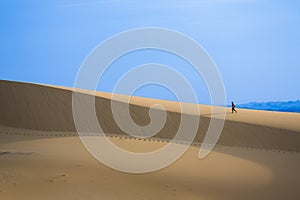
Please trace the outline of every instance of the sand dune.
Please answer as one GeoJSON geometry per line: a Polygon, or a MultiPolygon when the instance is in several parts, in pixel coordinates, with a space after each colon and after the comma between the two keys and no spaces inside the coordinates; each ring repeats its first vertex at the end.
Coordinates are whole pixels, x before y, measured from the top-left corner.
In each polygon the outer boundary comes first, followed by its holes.
{"type": "MultiPolygon", "coordinates": [[[[226,117],[225,125],[217,145],[209,156],[202,160],[198,159],[199,145],[203,140],[211,118],[220,118],[218,114],[212,115],[209,106],[188,104],[191,111],[183,114],[192,116],[195,105],[201,110],[199,129],[193,144],[184,155],[172,165],[161,170],[151,173],[136,175],[119,172],[106,167],[92,157],[84,148],[77,135],[72,113],[72,89],[61,87],[4,81],[0,81],[0,199],[300,199],[300,193],[298,189],[300,183],[300,176],[298,171],[300,166],[300,114],[292,113],[281,113],[238,109],[238,114],[230,114],[229,108],[226,117]]],[[[180,121],[180,106],[177,102],[173,102],[137,97],[130,97],[130,114],[138,125],[147,125],[150,119],[148,115],[149,107],[155,104],[161,104],[167,110],[167,120],[165,125],[157,135],[147,140],[137,140],[127,136],[114,122],[110,108],[112,95],[108,93],[97,92],[96,96],[95,105],[99,122],[105,132],[113,142],[121,147],[134,152],[145,152],[162,147],[169,140],[173,138],[180,121]]],[[[126,95],[118,95],[113,99],[121,106],[125,106],[126,95]]],[[[88,91],[80,91],[86,94],[92,94],[88,91]]]]}
{"type": "MultiPolygon", "coordinates": [[[[32,130],[55,131],[63,131],[76,132],[72,112],[72,89],[59,87],[38,85],[4,81],[0,81],[0,95],[1,99],[0,108],[1,112],[0,121],[1,125],[32,130]]],[[[220,138],[218,144],[226,146],[247,147],[287,151],[300,151],[300,128],[299,124],[300,118],[300,114],[292,113],[281,113],[260,111],[246,110],[240,109],[238,115],[230,114],[230,110],[228,109],[224,128],[220,138]]],[[[154,136],[158,138],[169,139],[173,138],[180,122],[180,106],[177,102],[173,102],[160,100],[137,97],[131,97],[130,102],[130,111],[132,117],[139,126],[147,125],[150,121],[148,114],[150,105],[158,104],[162,105],[167,111],[167,120],[165,125],[159,133],[154,136]]],[[[111,94],[108,93],[98,92],[96,97],[95,104],[98,120],[105,133],[120,134],[125,134],[114,121],[111,110],[111,94]]],[[[206,133],[210,119],[221,117],[217,114],[211,115],[210,106],[188,104],[192,113],[196,105],[201,111],[199,129],[194,142],[201,143],[206,133]]],[[[117,104],[125,104],[126,95],[118,95],[113,99],[117,99],[117,104]]],[[[88,91],[81,91],[88,94],[88,91]]]]}

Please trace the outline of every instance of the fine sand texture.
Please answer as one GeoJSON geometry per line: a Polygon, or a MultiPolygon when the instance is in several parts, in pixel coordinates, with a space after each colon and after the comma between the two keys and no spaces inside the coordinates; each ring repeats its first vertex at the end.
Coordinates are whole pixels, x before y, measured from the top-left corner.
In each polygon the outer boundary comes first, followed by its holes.
{"type": "MultiPolygon", "coordinates": [[[[122,131],[115,122],[111,110],[111,103],[112,99],[117,106],[127,106],[127,96],[96,92],[95,107],[99,123],[109,139],[115,144],[122,148],[136,153],[147,152],[158,149],[166,145],[175,135],[179,126],[181,114],[200,118],[199,128],[192,145],[183,156],[171,165],[158,171],[142,174],[133,174],[116,171],[104,165],[95,159],[84,147],[77,134],[72,112],[72,96],[73,90],[69,88],[7,81],[0,81],[0,199],[178,199],[300,199],[300,152],[300,114],[246,110],[239,109],[237,114],[231,114],[229,107],[225,117],[225,124],[221,136],[212,152],[202,160],[198,158],[199,149],[207,130],[211,118],[219,119],[222,114],[211,114],[211,106],[186,104],[189,109],[185,113],[181,112],[179,103],[131,96],[129,108],[132,119],[139,125],[144,126],[150,123],[149,108],[157,103],[165,108],[167,116],[165,125],[157,134],[150,138],[144,139],[136,139],[122,131]],[[196,106],[201,112],[199,116],[193,116],[196,106]]],[[[88,96],[94,93],[88,91],[76,91],[88,96]]]]}

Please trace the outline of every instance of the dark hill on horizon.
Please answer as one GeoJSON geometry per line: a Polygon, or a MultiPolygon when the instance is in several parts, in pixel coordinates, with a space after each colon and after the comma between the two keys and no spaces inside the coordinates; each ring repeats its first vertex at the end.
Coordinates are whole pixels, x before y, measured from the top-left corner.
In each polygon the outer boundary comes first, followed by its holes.
{"type": "Polygon", "coordinates": [[[237,108],[251,109],[260,110],[274,111],[285,112],[295,112],[300,113],[300,100],[295,100],[297,101],[280,101],[276,102],[272,101],[268,102],[253,102],[242,104],[237,104],[237,108]]]}

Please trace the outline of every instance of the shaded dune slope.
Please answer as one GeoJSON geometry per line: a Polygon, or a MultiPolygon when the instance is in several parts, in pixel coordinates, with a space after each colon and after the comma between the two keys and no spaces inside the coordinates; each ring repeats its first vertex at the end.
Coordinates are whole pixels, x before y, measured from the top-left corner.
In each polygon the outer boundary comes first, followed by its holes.
{"type": "MultiPolygon", "coordinates": [[[[68,88],[7,81],[0,81],[0,125],[5,126],[23,129],[49,131],[49,134],[56,131],[65,132],[76,132],[72,111],[72,89],[68,88]]],[[[300,151],[300,114],[292,113],[279,113],[262,111],[240,110],[236,116],[227,112],[224,128],[217,144],[219,145],[273,150],[286,151],[300,151]]],[[[149,113],[150,106],[157,104],[161,104],[166,108],[167,114],[167,119],[165,125],[154,137],[168,140],[173,138],[176,133],[180,123],[181,116],[179,103],[167,101],[136,97],[131,97],[130,102],[130,113],[133,119],[138,125],[145,126],[150,122],[149,113]]],[[[125,135],[115,122],[111,110],[111,93],[96,92],[95,105],[98,120],[105,133],[125,135]]],[[[195,106],[199,106],[201,112],[198,132],[194,141],[196,143],[201,143],[206,133],[211,117],[217,118],[220,116],[211,114],[209,105],[190,105],[191,111],[195,106]]],[[[116,103],[120,106],[126,106],[124,101],[125,95],[116,95],[116,103]]],[[[87,95],[90,94],[86,91],[81,91],[87,95]]],[[[191,117],[200,117],[195,116],[185,113],[191,117]]]]}

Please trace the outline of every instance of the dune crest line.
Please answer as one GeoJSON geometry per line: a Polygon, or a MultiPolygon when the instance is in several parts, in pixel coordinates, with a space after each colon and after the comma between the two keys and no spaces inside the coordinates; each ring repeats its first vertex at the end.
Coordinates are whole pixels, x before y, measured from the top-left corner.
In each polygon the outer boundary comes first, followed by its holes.
{"type": "MultiPolygon", "coordinates": [[[[76,132],[72,114],[72,94],[73,90],[70,88],[9,81],[0,80],[0,125],[22,129],[55,132],[76,132]]],[[[294,113],[281,113],[261,111],[245,110],[240,109],[237,115],[227,114],[223,131],[217,145],[284,151],[289,151],[300,152],[300,127],[298,122],[300,121],[300,114],[294,113]]],[[[195,144],[200,144],[203,140],[211,118],[218,118],[218,115],[210,115],[210,106],[189,104],[192,113],[180,113],[180,108],[179,103],[175,102],[153,99],[137,97],[131,97],[130,102],[130,113],[134,121],[141,126],[149,124],[149,119],[148,112],[150,107],[155,104],[160,104],[164,106],[167,112],[167,119],[164,127],[152,138],[159,138],[169,140],[173,138],[178,128],[181,114],[187,115],[191,117],[199,117],[192,114],[193,107],[199,106],[201,111],[199,126],[197,134],[194,140],[195,144]]],[[[110,107],[112,93],[96,92],[95,104],[98,120],[105,133],[122,136],[128,136],[117,125],[114,121],[110,107]]],[[[125,104],[124,99],[126,99],[124,95],[114,95],[114,101],[121,106],[125,104]]],[[[87,95],[93,94],[91,92],[82,90],[81,92],[87,95]]],[[[181,138],[183,143],[185,138],[181,138]]]]}

